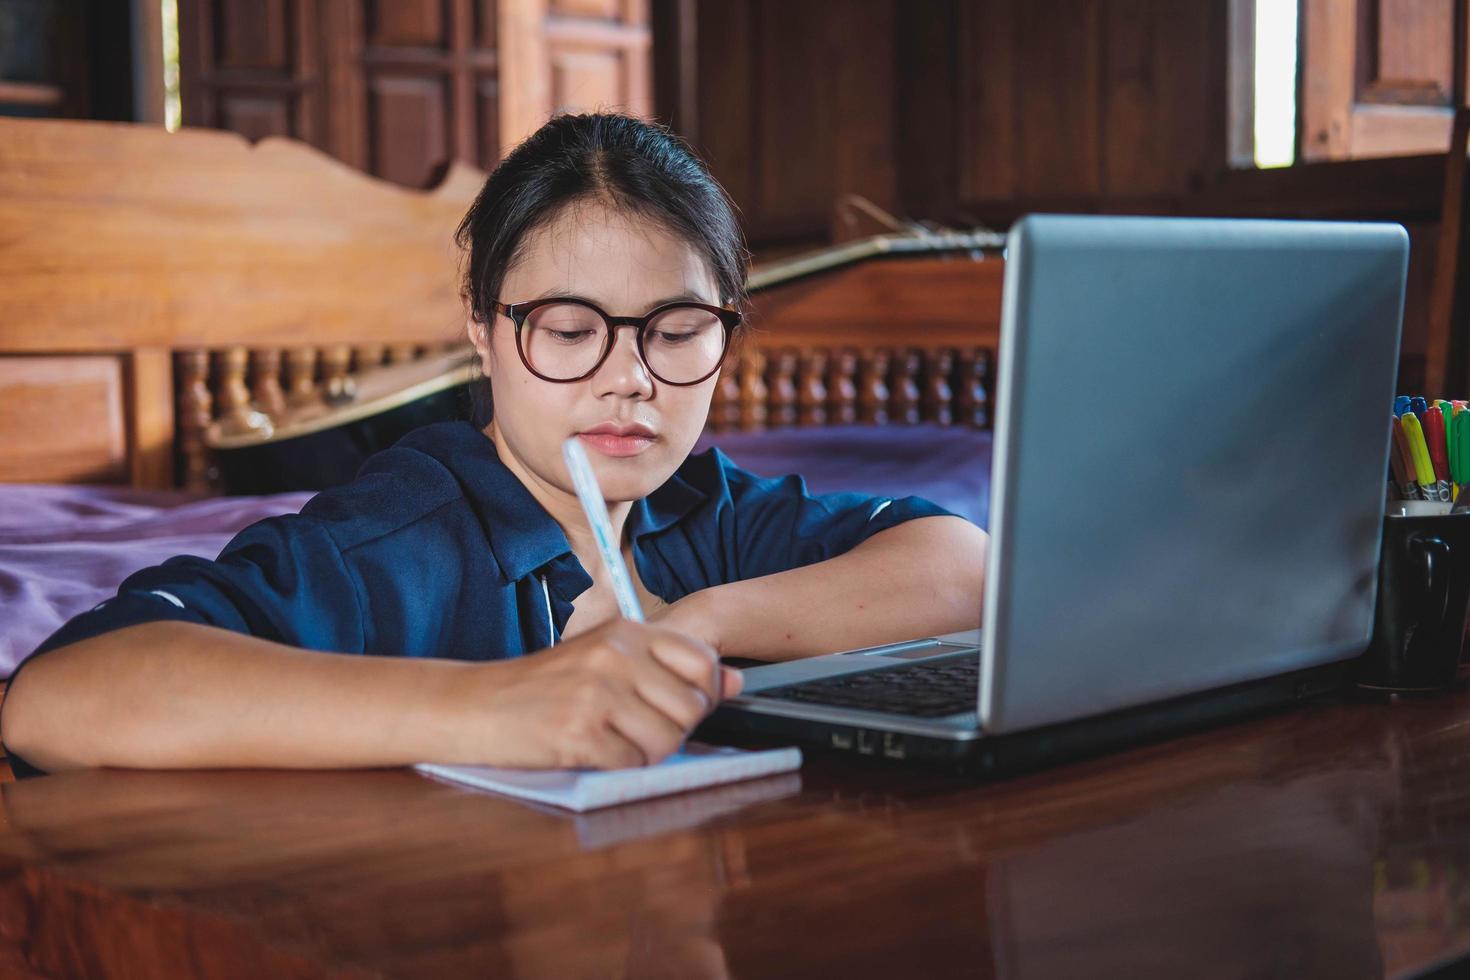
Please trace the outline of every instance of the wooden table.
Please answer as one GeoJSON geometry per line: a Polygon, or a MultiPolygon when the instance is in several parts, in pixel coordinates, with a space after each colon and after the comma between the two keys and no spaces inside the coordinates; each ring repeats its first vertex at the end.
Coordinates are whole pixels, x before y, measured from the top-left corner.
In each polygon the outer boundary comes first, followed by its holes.
{"type": "Polygon", "coordinates": [[[397,771],[180,773],[100,771],[54,776],[1,786],[6,826],[0,829],[0,976],[92,977],[539,976],[965,976],[1367,977],[1414,974],[1470,951],[1470,691],[1429,700],[1314,705],[1028,776],[986,785],[849,758],[810,755],[802,772],[576,817],[548,812],[397,771]]]}

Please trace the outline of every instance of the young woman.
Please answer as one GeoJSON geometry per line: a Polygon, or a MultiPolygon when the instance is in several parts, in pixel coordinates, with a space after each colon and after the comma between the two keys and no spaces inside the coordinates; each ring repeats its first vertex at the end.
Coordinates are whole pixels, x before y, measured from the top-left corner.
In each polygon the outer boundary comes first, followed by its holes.
{"type": "Polygon", "coordinates": [[[624,116],[556,117],[497,167],[462,224],[468,333],[484,370],[486,402],[477,420],[424,427],[369,461],[353,483],[317,495],[297,514],[263,521],[241,532],[215,561],[179,557],[129,577],[114,598],[71,621],[39,648],[11,680],[0,731],[18,774],[82,767],[361,767],[428,761],[526,767],[620,767],[657,761],[673,750],[720,698],[741,690],[739,673],[718,663],[721,655],[780,660],[978,625],[986,538],[980,529],[922,500],[808,495],[800,478],[757,479],[716,451],[690,457],[731,343],[740,333],[745,253],[732,205],[701,164],[667,131],[624,116]],[[649,623],[623,621],[561,456],[562,441],[575,435],[588,451],[649,623]]]}

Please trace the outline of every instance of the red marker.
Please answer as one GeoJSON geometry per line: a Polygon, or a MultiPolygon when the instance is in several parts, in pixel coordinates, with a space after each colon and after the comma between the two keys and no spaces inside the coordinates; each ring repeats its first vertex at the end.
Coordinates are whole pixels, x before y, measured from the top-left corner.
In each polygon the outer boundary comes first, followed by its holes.
{"type": "Polygon", "coordinates": [[[1449,480],[1450,476],[1449,470],[1445,422],[1441,408],[1436,406],[1427,409],[1424,415],[1424,427],[1427,446],[1437,480],[1449,480]]]}

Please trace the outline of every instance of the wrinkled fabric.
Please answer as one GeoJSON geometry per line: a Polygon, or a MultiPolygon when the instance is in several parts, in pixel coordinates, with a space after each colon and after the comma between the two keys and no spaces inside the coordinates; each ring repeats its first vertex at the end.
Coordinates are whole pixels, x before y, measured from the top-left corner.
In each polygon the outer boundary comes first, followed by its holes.
{"type": "Polygon", "coordinates": [[[127,575],[180,554],[214,558],[237,532],[261,519],[297,511],[312,495],[305,493],[258,497],[206,498],[175,492],[149,492],[99,486],[0,485],[0,638],[0,677],[8,677],[22,658],[68,620],[110,596],[127,575]]]}

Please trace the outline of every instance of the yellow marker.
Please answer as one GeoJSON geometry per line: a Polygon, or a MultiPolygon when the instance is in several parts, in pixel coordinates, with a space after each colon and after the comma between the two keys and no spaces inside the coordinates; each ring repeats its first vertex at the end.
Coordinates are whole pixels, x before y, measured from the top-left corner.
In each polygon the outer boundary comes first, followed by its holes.
{"type": "MultiPolygon", "coordinates": [[[[1433,465],[1420,421],[1411,411],[1402,416],[1401,423],[1408,441],[1416,472],[1417,481],[1421,487],[1428,489],[1433,488],[1436,481],[1433,465]]],[[[1436,499],[1431,495],[1427,495],[1429,499],[1436,499]]]]}

